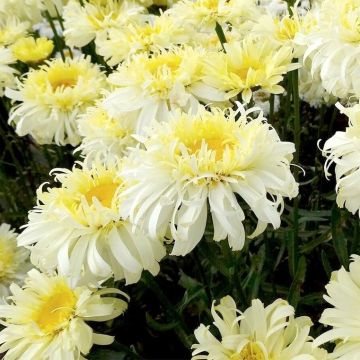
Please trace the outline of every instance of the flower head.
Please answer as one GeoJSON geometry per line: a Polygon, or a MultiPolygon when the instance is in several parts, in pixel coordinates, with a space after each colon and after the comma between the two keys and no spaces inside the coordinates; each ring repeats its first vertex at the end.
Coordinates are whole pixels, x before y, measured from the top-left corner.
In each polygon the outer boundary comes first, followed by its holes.
{"type": "Polygon", "coordinates": [[[11,45],[13,43],[18,39],[25,36],[30,26],[29,22],[23,22],[19,21],[16,17],[0,17],[0,45],[5,46],[11,45]]]}
{"type": "Polygon", "coordinates": [[[10,284],[14,282],[18,283],[22,283],[26,273],[31,267],[29,260],[29,251],[22,247],[17,247],[17,235],[14,231],[10,229],[10,225],[4,223],[0,225],[0,303],[8,296],[10,284]]]}
{"type": "Polygon", "coordinates": [[[120,158],[126,154],[128,147],[137,144],[133,136],[135,132],[136,118],[130,113],[124,113],[112,118],[100,103],[98,105],[90,108],[79,119],[79,132],[82,137],[82,143],[78,148],[85,157],[85,162],[92,161],[98,159],[105,162],[108,162],[117,157],[120,158]]]}
{"type": "Polygon", "coordinates": [[[88,44],[104,31],[114,27],[116,28],[124,26],[126,24],[139,14],[145,11],[145,8],[131,1],[123,0],[92,0],[85,2],[83,7],[78,1],[70,0],[68,4],[64,6],[63,14],[65,31],[64,32],[66,43],[72,47],[82,47],[88,44]]]}
{"type": "Polygon", "coordinates": [[[347,98],[350,96],[360,94],[360,88],[359,84],[356,80],[360,71],[359,54],[360,32],[360,3],[356,0],[324,0],[319,8],[319,19],[318,24],[315,29],[308,34],[306,43],[307,47],[305,54],[305,58],[310,55],[312,59],[312,73],[319,72],[322,80],[323,86],[327,91],[336,97],[341,98],[347,98]]]}
{"type": "Polygon", "coordinates": [[[143,22],[130,24],[123,28],[112,28],[107,31],[102,33],[97,39],[96,44],[98,53],[103,56],[110,66],[116,65],[128,58],[137,53],[150,53],[156,51],[160,48],[167,48],[174,44],[180,44],[184,43],[189,39],[186,31],[175,23],[174,19],[166,14],[162,14],[159,16],[153,17],[149,17],[147,22],[143,22]]]}
{"type": "Polygon", "coordinates": [[[159,261],[165,254],[165,249],[160,241],[150,239],[144,232],[137,228],[133,229],[130,223],[122,219],[120,215],[121,203],[118,196],[123,190],[124,184],[122,178],[118,176],[120,165],[114,161],[104,165],[99,162],[94,162],[91,167],[74,167],[72,171],[65,169],[56,169],[56,179],[62,186],[45,190],[41,188],[37,191],[38,205],[29,215],[29,222],[23,232],[19,237],[19,245],[30,246],[32,262],[42,269],[48,271],[56,269],[77,281],[81,278],[82,282],[104,280],[112,276],[117,280],[125,279],[127,283],[134,283],[138,281],[144,268],[155,275],[159,272],[159,261]]]}
{"type": "Polygon", "coordinates": [[[220,0],[201,0],[197,1],[187,0],[182,0],[173,5],[169,12],[171,14],[176,17],[180,24],[195,27],[195,31],[199,31],[206,32],[213,31],[217,22],[223,26],[230,22],[234,27],[238,27],[247,22],[255,19],[258,14],[257,8],[254,0],[232,0],[228,1],[220,0]]]}
{"type": "Polygon", "coordinates": [[[249,102],[251,98],[253,89],[260,87],[270,93],[277,94],[281,93],[285,90],[279,84],[283,78],[283,75],[292,70],[298,68],[297,64],[292,63],[293,55],[291,47],[284,46],[279,49],[267,36],[260,40],[251,37],[247,37],[241,42],[234,42],[224,44],[227,53],[215,53],[205,59],[202,80],[203,83],[202,92],[205,93],[210,90],[223,92],[226,98],[232,98],[241,93],[244,101],[249,102]]]}
{"type": "Polygon", "coordinates": [[[113,336],[94,333],[91,327],[85,323],[89,321],[107,321],[120,315],[127,309],[127,303],[123,300],[114,297],[102,296],[108,294],[116,294],[127,295],[116,289],[105,289],[99,290],[86,286],[79,287],[71,286],[65,277],[58,275],[48,276],[34,269],[29,272],[22,288],[14,284],[11,287],[10,304],[0,305],[0,316],[4,321],[5,328],[0,333],[0,353],[6,352],[4,359],[26,358],[31,359],[54,359],[58,358],[72,360],[83,359],[82,355],[87,355],[93,344],[106,345],[113,343],[113,336]]]}
{"type": "Polygon", "coordinates": [[[360,257],[353,254],[349,272],[342,268],[338,271],[332,273],[331,279],[329,283],[326,287],[327,293],[323,298],[333,307],[325,309],[320,318],[320,322],[324,324],[333,327],[314,340],[315,345],[320,345],[329,342],[336,342],[336,347],[331,355],[331,359],[340,359],[344,360],[351,359],[356,359],[360,352],[360,338],[358,331],[360,320],[358,316],[354,311],[360,305],[360,283],[359,279],[360,267],[360,257]]]}
{"type": "Polygon", "coordinates": [[[195,110],[200,101],[193,95],[196,84],[200,79],[202,72],[202,59],[205,54],[203,49],[187,47],[174,47],[168,50],[163,49],[156,52],[150,57],[146,54],[136,55],[128,61],[121,64],[115,73],[110,75],[109,81],[116,88],[104,99],[104,106],[112,117],[124,112],[135,112],[137,116],[137,122],[136,133],[143,133],[145,128],[155,119],[165,122],[169,117],[169,110],[179,108],[186,110],[195,110]]]}
{"type": "Polygon", "coordinates": [[[335,163],[335,167],[337,198],[336,199],[338,206],[346,208],[353,213],[360,211],[360,191],[358,186],[358,182],[360,177],[360,160],[359,156],[360,152],[360,103],[354,106],[349,108],[344,107],[338,103],[337,106],[341,111],[349,117],[349,126],[343,131],[338,131],[329,139],[325,143],[323,149],[323,153],[326,157],[325,170],[325,175],[330,176],[329,169],[332,163],[335,163]]]}
{"type": "Polygon", "coordinates": [[[52,52],[54,48],[54,43],[50,40],[46,38],[42,38],[25,37],[17,40],[11,47],[11,49],[16,59],[21,61],[25,63],[37,63],[42,61],[49,57],[52,52]]]}
{"type": "Polygon", "coordinates": [[[4,91],[7,86],[11,88],[16,86],[15,75],[18,73],[16,69],[11,66],[16,63],[16,60],[12,53],[10,49],[0,46],[0,96],[4,96],[4,91]]]}
{"type": "Polygon", "coordinates": [[[210,331],[209,327],[202,324],[195,330],[195,336],[198,342],[192,346],[193,350],[193,360],[266,360],[274,359],[291,360],[295,359],[326,360],[326,351],[317,348],[313,349],[309,333],[312,323],[309,317],[294,317],[294,309],[285,300],[279,299],[266,307],[257,299],[253,300],[251,306],[242,313],[237,309],[234,301],[229,295],[220,300],[219,306],[213,303],[211,311],[214,319],[214,324],[220,334],[221,340],[217,339],[210,331]]]}
{"type": "Polygon", "coordinates": [[[196,114],[174,112],[169,123],[155,124],[147,133],[148,137],[143,139],[144,151],[140,147],[133,150],[133,156],[139,163],[131,169],[124,170],[124,175],[130,184],[124,193],[124,204],[122,211],[131,221],[144,227],[153,238],[162,237],[169,231],[174,241],[173,255],[185,255],[193,249],[203,236],[208,216],[207,208],[209,203],[214,229],[214,240],[218,241],[227,238],[233,250],[239,250],[244,246],[245,232],[242,223],[245,217],[244,213],[236,197],[236,193],[247,203],[258,218],[258,227],[254,235],[261,233],[269,222],[276,228],[280,226],[280,216],[283,205],[283,196],[293,197],[297,195],[297,186],[289,167],[295,147],[292,143],[281,142],[275,130],[266,122],[261,113],[256,117],[249,116],[258,109],[245,110],[241,105],[236,112],[230,109],[223,111],[214,107],[210,111],[200,108],[196,114]]]}
{"type": "Polygon", "coordinates": [[[77,128],[77,121],[78,115],[85,111],[87,107],[94,105],[96,101],[101,96],[100,92],[106,85],[105,76],[97,65],[91,64],[89,58],[80,57],[72,59],[68,58],[64,61],[60,59],[52,59],[37,69],[30,70],[23,79],[18,81],[17,90],[6,90],[6,96],[21,103],[12,108],[9,121],[16,124],[16,131],[21,136],[29,134],[34,137],[37,142],[44,144],[55,143],[59,145],[70,144],[74,146],[78,144],[80,140],[77,128]]]}

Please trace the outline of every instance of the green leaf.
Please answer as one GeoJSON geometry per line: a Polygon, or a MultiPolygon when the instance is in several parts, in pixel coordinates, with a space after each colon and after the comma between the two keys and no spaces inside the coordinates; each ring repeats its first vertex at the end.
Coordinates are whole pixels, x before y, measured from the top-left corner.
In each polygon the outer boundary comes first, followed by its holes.
{"type": "Polygon", "coordinates": [[[343,232],[341,228],[341,213],[339,209],[335,203],[332,210],[331,220],[331,224],[332,240],[336,254],[341,264],[347,269],[349,263],[349,259],[347,245],[347,241],[343,232]]]}
{"type": "Polygon", "coordinates": [[[298,263],[294,278],[289,291],[288,300],[288,301],[295,309],[300,299],[300,297],[301,287],[304,282],[305,279],[307,266],[305,257],[301,256],[298,263]]]}
{"type": "Polygon", "coordinates": [[[175,328],[179,325],[179,323],[175,321],[167,324],[161,323],[152,318],[152,317],[147,311],[146,316],[146,321],[149,326],[153,329],[157,331],[162,332],[171,330],[175,328]]]}

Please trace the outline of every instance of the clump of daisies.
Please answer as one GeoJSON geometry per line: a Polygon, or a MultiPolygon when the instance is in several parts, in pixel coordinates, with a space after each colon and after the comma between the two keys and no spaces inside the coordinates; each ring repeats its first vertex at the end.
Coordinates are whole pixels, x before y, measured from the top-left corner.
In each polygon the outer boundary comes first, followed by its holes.
{"type": "Polygon", "coordinates": [[[27,272],[31,267],[29,260],[29,251],[23,247],[17,247],[17,238],[18,234],[10,228],[10,225],[4,223],[0,225],[0,304],[9,294],[9,288],[10,284],[15,283],[21,284],[23,281],[27,272]]]}
{"type": "Polygon", "coordinates": [[[331,359],[340,359],[344,360],[357,358],[360,352],[360,339],[358,331],[360,320],[356,313],[354,313],[354,309],[357,309],[360,303],[360,283],[359,279],[360,267],[360,257],[357,255],[353,255],[350,265],[349,272],[342,267],[339,271],[333,272],[329,283],[326,287],[327,293],[324,298],[332,307],[324,310],[319,321],[323,324],[332,327],[314,340],[315,345],[321,345],[327,342],[335,342],[336,346],[331,355],[331,359]]]}
{"type": "Polygon", "coordinates": [[[144,148],[138,147],[132,150],[133,166],[122,171],[129,187],[124,191],[124,205],[119,211],[133,223],[140,226],[154,238],[161,238],[167,234],[174,240],[173,255],[187,255],[203,237],[207,221],[209,208],[214,228],[214,240],[219,241],[227,238],[232,249],[239,250],[244,246],[245,232],[243,224],[246,215],[237,199],[237,195],[247,204],[258,219],[258,225],[252,236],[256,236],[265,230],[267,224],[272,224],[274,228],[280,227],[280,216],[283,210],[283,198],[297,196],[298,186],[290,170],[290,165],[295,149],[293,143],[282,142],[274,129],[266,121],[259,109],[253,108],[246,110],[239,103],[236,112],[231,109],[221,110],[217,108],[206,109],[201,107],[195,115],[176,111],[171,114],[172,118],[168,123],[155,123],[148,131],[142,141],[144,148]]]}
{"type": "Polygon", "coordinates": [[[325,143],[323,149],[323,155],[326,156],[325,171],[326,177],[330,176],[330,168],[332,164],[335,164],[336,187],[337,195],[336,201],[339,207],[344,207],[354,214],[360,210],[360,193],[358,183],[360,176],[360,103],[350,107],[346,108],[337,102],[337,106],[341,112],[348,116],[349,120],[349,124],[345,131],[338,131],[329,139],[325,143]]]}
{"type": "Polygon", "coordinates": [[[88,354],[93,344],[102,345],[112,344],[114,338],[108,335],[95,333],[87,323],[89,321],[101,322],[110,320],[122,314],[127,309],[127,302],[114,296],[119,295],[126,298],[126,294],[117,289],[98,289],[87,286],[75,286],[70,283],[67,278],[56,274],[49,276],[33,269],[28,274],[23,287],[12,283],[11,288],[12,296],[9,297],[9,303],[5,305],[0,305],[0,317],[5,328],[0,332],[0,353],[6,352],[3,359],[7,360],[16,359],[58,359],[77,360],[88,354]],[[102,296],[112,294],[113,296],[102,296]]]}
{"type": "Polygon", "coordinates": [[[159,272],[159,262],[165,254],[165,248],[160,240],[150,238],[146,232],[123,219],[120,214],[121,207],[120,195],[124,190],[124,181],[119,175],[122,166],[117,161],[109,162],[105,165],[99,161],[95,161],[89,166],[80,167],[75,165],[72,170],[64,169],[54,169],[55,180],[59,182],[60,187],[46,188],[42,185],[37,192],[38,205],[29,214],[29,221],[25,229],[18,238],[18,244],[28,246],[31,251],[31,262],[44,271],[52,271],[57,269],[62,273],[77,281],[84,283],[106,280],[112,276],[117,280],[125,279],[128,284],[137,282],[140,278],[141,274],[144,269],[155,275],[159,272]]]}
{"type": "Polygon", "coordinates": [[[327,359],[327,352],[313,346],[309,333],[312,323],[309,317],[294,317],[294,308],[284,300],[280,299],[265,307],[263,303],[257,299],[253,300],[251,306],[242,312],[237,309],[235,302],[229,295],[220,300],[218,305],[212,304],[211,312],[214,319],[213,323],[219,332],[220,340],[212,334],[209,327],[202,324],[195,330],[196,342],[193,346],[192,360],[224,360],[228,359],[235,360],[246,360],[250,359],[257,360],[273,359],[290,360],[296,359],[323,360],[327,359]]]}
{"type": "Polygon", "coordinates": [[[30,134],[39,144],[47,144],[54,143],[58,145],[70,144],[74,146],[81,142],[77,127],[77,119],[89,106],[93,106],[101,96],[101,92],[106,86],[106,78],[98,65],[92,64],[89,58],[80,57],[72,59],[68,57],[65,61],[60,59],[51,59],[37,69],[32,69],[22,78],[17,80],[17,90],[7,89],[6,96],[18,104],[11,109],[9,123],[16,125],[16,133],[21,136],[30,134]]]}

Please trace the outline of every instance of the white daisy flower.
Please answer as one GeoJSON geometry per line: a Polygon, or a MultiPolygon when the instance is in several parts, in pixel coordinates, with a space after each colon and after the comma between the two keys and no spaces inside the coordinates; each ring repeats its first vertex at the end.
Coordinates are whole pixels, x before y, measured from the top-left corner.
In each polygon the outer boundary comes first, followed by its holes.
{"type": "Polygon", "coordinates": [[[122,218],[119,213],[122,205],[117,196],[123,191],[123,180],[118,175],[120,168],[116,162],[109,162],[106,167],[99,162],[94,162],[91,168],[85,166],[81,169],[76,167],[71,171],[67,169],[55,169],[55,180],[60,181],[61,187],[50,188],[45,191],[41,186],[37,192],[38,204],[29,214],[29,222],[23,232],[18,239],[18,244],[31,248],[31,262],[44,271],[51,271],[55,269],[77,281],[81,278],[82,283],[104,280],[112,276],[117,280],[125,279],[127,284],[137,282],[140,278],[141,274],[144,269],[155,275],[159,272],[159,261],[165,254],[165,248],[159,240],[150,239],[148,235],[122,218]]]}
{"type": "Polygon", "coordinates": [[[347,98],[353,95],[360,95],[360,84],[357,80],[360,72],[360,63],[359,59],[360,49],[359,45],[360,41],[360,29],[358,25],[360,17],[360,3],[354,0],[326,0],[321,3],[319,24],[316,29],[307,36],[307,48],[304,57],[312,56],[312,73],[319,72],[325,89],[334,96],[340,98],[347,98]]]}
{"type": "Polygon", "coordinates": [[[179,27],[177,23],[175,23],[174,18],[163,13],[159,16],[150,16],[146,18],[146,21],[130,24],[123,28],[112,28],[98,36],[96,40],[97,53],[104,57],[107,62],[110,66],[114,66],[126,59],[137,53],[150,53],[156,51],[160,48],[167,48],[173,45],[181,44],[185,43],[189,40],[189,36],[183,27],[179,27]]]}
{"type": "Polygon", "coordinates": [[[156,123],[147,133],[148,137],[142,140],[145,151],[140,147],[133,150],[133,158],[138,160],[136,165],[122,172],[130,184],[123,194],[124,202],[121,210],[124,216],[129,216],[131,222],[143,227],[153,238],[162,237],[169,232],[174,240],[173,255],[187,255],[203,237],[208,216],[208,205],[210,210],[214,229],[214,240],[218,241],[228,238],[231,249],[239,250],[243,247],[245,238],[243,223],[245,216],[236,196],[239,195],[250,207],[258,219],[258,225],[253,237],[264,231],[269,222],[275,228],[280,227],[280,215],[283,209],[283,197],[295,197],[299,189],[290,171],[290,164],[295,147],[293,143],[281,142],[276,132],[265,120],[258,108],[245,109],[238,103],[239,108],[236,112],[230,109],[222,110],[213,107],[210,112],[202,107],[195,116],[177,111],[172,114],[172,119],[167,123],[156,123]],[[260,114],[256,117],[250,117],[253,112],[260,114]]]}
{"type": "Polygon", "coordinates": [[[15,80],[15,76],[19,72],[14,68],[10,66],[16,63],[16,59],[12,53],[10,49],[0,46],[0,96],[3,96],[5,88],[8,87],[13,88],[16,84],[15,80]]]}
{"type": "Polygon", "coordinates": [[[339,207],[344,207],[354,214],[360,210],[360,190],[358,185],[360,177],[360,104],[347,108],[343,107],[339,102],[335,105],[345,114],[349,117],[349,126],[343,131],[338,131],[329,139],[325,143],[323,149],[323,155],[327,157],[325,164],[325,172],[326,176],[330,176],[329,168],[334,162],[335,168],[337,199],[336,200],[339,207]]]}
{"type": "Polygon", "coordinates": [[[17,90],[6,89],[5,95],[14,101],[21,102],[10,110],[9,123],[15,123],[17,134],[21,136],[30,134],[39,144],[47,144],[54,143],[58,145],[70,144],[74,146],[80,142],[80,137],[77,128],[77,122],[78,116],[95,103],[101,96],[101,90],[107,86],[106,77],[100,70],[99,66],[91,63],[89,58],[78,57],[73,59],[68,58],[64,61],[60,59],[53,59],[36,69],[31,69],[22,79],[17,81],[17,90]]]}
{"type": "Polygon", "coordinates": [[[17,235],[14,231],[10,229],[10,225],[4,223],[0,225],[0,304],[9,294],[9,285],[14,282],[20,284],[21,284],[24,279],[27,272],[31,267],[29,260],[29,251],[22,247],[17,247],[17,235]]]}
{"type": "MultiPolygon", "coordinates": [[[[187,47],[174,47],[169,50],[164,49],[155,53],[150,57],[146,54],[135,55],[131,60],[123,63],[118,67],[117,71],[109,76],[109,81],[116,88],[105,99],[103,104],[109,115],[115,117],[124,112],[136,112],[137,120],[136,133],[144,133],[144,129],[149,125],[152,120],[165,121],[169,119],[170,110],[179,108],[188,111],[195,112],[199,104],[199,97],[194,95],[197,91],[197,86],[202,74],[202,60],[206,53],[203,49],[187,47]]],[[[203,91],[201,95],[209,101],[225,101],[224,96],[218,96],[216,91],[208,92],[203,91]]]]}
{"type": "Polygon", "coordinates": [[[11,284],[11,291],[10,304],[0,305],[0,316],[5,327],[0,333],[0,353],[7,352],[3,356],[3,360],[26,359],[36,359],[53,360],[57,359],[76,360],[84,359],[83,355],[87,355],[94,344],[101,345],[108,345],[112,343],[114,338],[108,335],[94,333],[92,329],[86,322],[91,321],[100,322],[112,319],[122,314],[127,309],[127,303],[123,300],[114,297],[104,296],[110,294],[119,294],[127,298],[126,294],[116,289],[104,289],[98,290],[88,286],[76,287],[69,284],[66,278],[58,275],[50,276],[41,273],[33,268],[28,274],[23,289],[15,284],[11,284]]]}
{"type": "Polygon", "coordinates": [[[92,0],[85,2],[83,7],[78,0],[71,0],[64,6],[63,11],[64,25],[65,29],[64,33],[66,44],[72,47],[82,47],[86,45],[96,38],[102,32],[114,27],[118,28],[128,24],[131,20],[136,19],[138,14],[145,12],[145,8],[133,1],[121,0],[92,0]]]}
{"type": "Polygon", "coordinates": [[[343,267],[338,271],[332,273],[330,283],[326,286],[327,294],[323,297],[332,307],[324,310],[319,321],[324,324],[333,327],[314,340],[314,345],[320,345],[329,342],[335,342],[336,346],[333,352],[329,357],[331,359],[337,359],[346,360],[357,359],[360,353],[360,338],[359,334],[360,318],[356,311],[360,303],[360,257],[357,255],[353,255],[349,270],[347,272],[343,267]]]}
{"type": "Polygon", "coordinates": [[[256,5],[255,0],[232,0],[228,1],[222,0],[200,0],[196,1],[188,0],[180,0],[168,10],[169,14],[173,15],[181,26],[189,26],[193,27],[195,31],[209,32],[213,32],[217,21],[222,27],[229,23],[235,27],[239,28],[248,22],[252,22],[259,14],[259,9],[256,5]]]}
{"type": "Polygon", "coordinates": [[[13,44],[17,40],[25,36],[30,27],[30,23],[25,21],[21,21],[17,18],[12,16],[8,16],[4,17],[0,15],[0,46],[7,46],[13,44]]]}
{"type": "Polygon", "coordinates": [[[79,124],[79,133],[82,138],[82,142],[77,149],[85,158],[84,162],[88,163],[99,159],[105,163],[124,156],[127,152],[127,147],[136,145],[137,142],[133,136],[136,126],[136,119],[133,113],[123,113],[115,117],[110,116],[100,103],[97,106],[88,108],[87,112],[79,117],[78,126],[79,124]]]}
{"type": "Polygon", "coordinates": [[[309,317],[294,317],[294,308],[280,298],[265,308],[263,303],[257,299],[253,300],[251,306],[242,313],[237,309],[234,301],[229,295],[220,300],[220,304],[215,306],[215,301],[211,310],[214,320],[214,324],[220,334],[220,341],[212,334],[209,327],[202,324],[195,330],[195,337],[198,342],[192,346],[193,350],[192,356],[193,360],[277,360],[324,360],[328,357],[326,351],[318,348],[313,348],[309,333],[312,323],[309,317]]]}

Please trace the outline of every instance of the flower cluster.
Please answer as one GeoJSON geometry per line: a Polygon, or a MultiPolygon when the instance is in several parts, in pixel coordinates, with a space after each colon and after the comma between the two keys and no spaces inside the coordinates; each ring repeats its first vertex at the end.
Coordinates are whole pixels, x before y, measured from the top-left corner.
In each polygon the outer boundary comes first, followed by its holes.
{"type": "MultiPolygon", "coordinates": [[[[350,119],[347,128],[334,134],[324,145],[325,173],[329,177],[335,163],[337,204],[353,213],[360,212],[360,192],[358,184],[360,167],[360,84],[359,80],[360,4],[358,0],[330,0],[296,3],[291,9],[282,0],[166,0],[27,0],[8,0],[0,3],[0,91],[10,109],[8,122],[19,136],[29,136],[31,144],[71,147],[80,158],[71,169],[61,167],[52,170],[54,184],[41,184],[36,193],[37,202],[19,236],[7,224],[0,225],[0,318],[4,328],[0,333],[0,353],[5,353],[4,359],[77,360],[87,355],[93,345],[109,345],[113,336],[95,333],[88,322],[112,320],[125,312],[129,297],[117,287],[138,283],[146,270],[155,276],[160,272],[161,261],[168,256],[188,256],[204,238],[216,242],[227,240],[230,251],[241,251],[268,229],[279,229],[286,201],[299,195],[298,175],[293,176],[292,165],[299,166],[294,143],[282,139],[284,132],[278,131],[272,115],[283,116],[277,105],[282,94],[295,103],[299,97],[311,107],[325,107],[338,101],[337,108],[350,119]],[[292,83],[296,89],[289,93],[292,83]]],[[[333,275],[326,300],[336,308],[325,310],[319,322],[335,327],[314,340],[309,334],[312,324],[309,317],[295,317],[295,309],[280,298],[266,307],[258,298],[242,313],[229,295],[210,308],[218,335],[213,335],[209,327],[202,324],[196,329],[192,355],[194,360],[326,360],[329,354],[318,346],[330,341],[337,341],[332,359],[348,359],[360,352],[357,321],[349,310],[360,305],[359,257],[354,256],[349,272],[343,268],[333,275]]]]}

